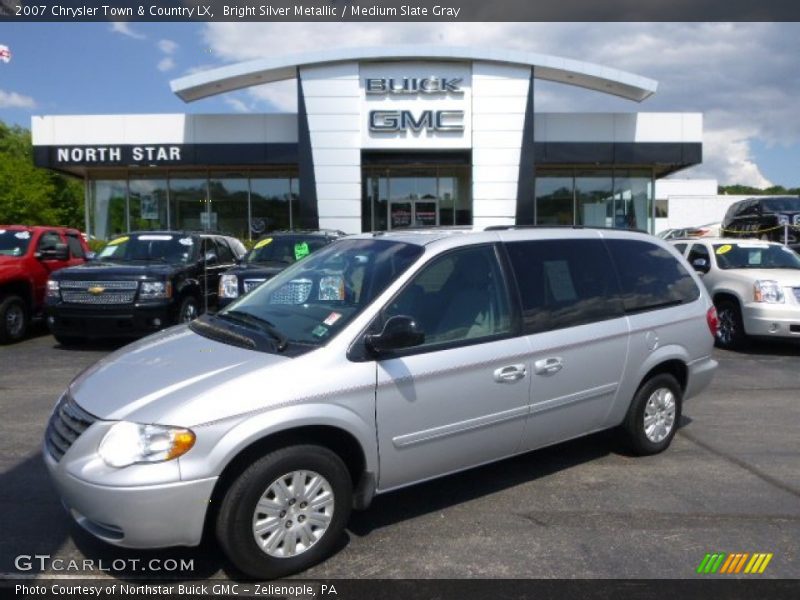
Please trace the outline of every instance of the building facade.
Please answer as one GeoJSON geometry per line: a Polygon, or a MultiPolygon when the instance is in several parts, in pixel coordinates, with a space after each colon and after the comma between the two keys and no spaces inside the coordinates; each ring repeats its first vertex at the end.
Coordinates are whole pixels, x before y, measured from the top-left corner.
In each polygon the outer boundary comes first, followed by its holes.
{"type": "Polygon", "coordinates": [[[656,92],[655,81],[596,65],[537,54],[440,47],[331,50],[323,53],[257,60],[191,75],[171,82],[174,93],[188,102],[250,86],[296,78],[298,114],[134,115],[34,116],[32,125],[36,164],[85,178],[87,231],[100,239],[134,229],[178,228],[219,230],[247,239],[271,230],[323,227],[352,233],[405,227],[534,224],[609,226],[655,230],[654,181],[702,161],[702,115],[694,113],[540,113],[535,110],[535,80],[555,81],[640,102],[656,92]]]}

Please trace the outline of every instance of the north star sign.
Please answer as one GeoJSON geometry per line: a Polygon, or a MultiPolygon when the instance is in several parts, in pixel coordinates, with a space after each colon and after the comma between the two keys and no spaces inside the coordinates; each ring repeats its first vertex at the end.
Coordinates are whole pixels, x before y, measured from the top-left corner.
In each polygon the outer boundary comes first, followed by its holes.
{"type": "MultiPolygon", "coordinates": [[[[410,110],[371,110],[369,114],[369,130],[373,132],[392,133],[405,131],[420,132],[425,130],[433,132],[462,132],[464,128],[464,110],[425,110],[416,114],[410,110]]],[[[460,86],[463,79],[442,77],[412,78],[405,77],[401,78],[367,78],[364,83],[367,96],[451,95],[462,96],[464,93],[460,86]]]]}
{"type": "Polygon", "coordinates": [[[111,164],[125,164],[175,162],[181,162],[181,147],[176,145],[165,146],[159,145],[146,145],[142,146],[83,146],[61,147],[56,148],[56,163],[67,164],[85,164],[90,163],[111,164]]]}

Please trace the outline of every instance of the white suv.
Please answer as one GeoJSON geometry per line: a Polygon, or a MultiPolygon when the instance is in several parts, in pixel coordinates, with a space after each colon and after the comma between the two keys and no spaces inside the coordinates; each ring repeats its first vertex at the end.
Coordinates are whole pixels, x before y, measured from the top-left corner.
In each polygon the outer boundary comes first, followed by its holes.
{"type": "Polygon", "coordinates": [[[710,238],[672,243],[700,275],[717,309],[719,324],[716,341],[718,346],[730,349],[741,348],[749,336],[776,338],[800,338],[800,257],[791,249],[777,243],[754,240],[710,238]]]}

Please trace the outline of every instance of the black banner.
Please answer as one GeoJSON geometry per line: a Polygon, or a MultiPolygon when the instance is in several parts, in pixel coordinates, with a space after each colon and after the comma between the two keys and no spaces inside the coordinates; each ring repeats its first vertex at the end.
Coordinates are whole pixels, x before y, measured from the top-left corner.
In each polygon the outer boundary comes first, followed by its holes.
{"type": "Polygon", "coordinates": [[[269,21],[274,22],[307,21],[330,22],[342,21],[361,22],[417,22],[432,21],[451,22],[554,21],[577,22],[602,21],[800,21],[800,4],[783,0],[655,0],[640,1],[624,0],[606,0],[599,2],[588,0],[279,0],[84,0],[0,0],[0,21],[22,22],[137,21],[205,22],[212,21],[245,22],[269,21]]]}

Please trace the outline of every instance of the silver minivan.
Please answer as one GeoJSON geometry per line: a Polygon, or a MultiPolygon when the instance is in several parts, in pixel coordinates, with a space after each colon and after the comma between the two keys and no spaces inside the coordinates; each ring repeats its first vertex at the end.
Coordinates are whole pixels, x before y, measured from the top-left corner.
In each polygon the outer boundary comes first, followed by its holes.
{"type": "Polygon", "coordinates": [[[375,495],[618,425],[636,454],[654,454],[668,447],[679,423],[683,401],[705,389],[717,365],[711,356],[717,313],[697,277],[667,244],[647,234],[610,230],[507,227],[476,231],[431,230],[365,234],[342,239],[297,263],[220,312],[157,334],[114,352],[78,376],[59,399],[46,431],[43,457],[67,509],[79,524],[103,541],[133,549],[199,544],[205,529],[213,531],[231,561],[247,576],[270,578],[296,573],[323,559],[338,543],[352,508],[365,509],[375,495]]]}

